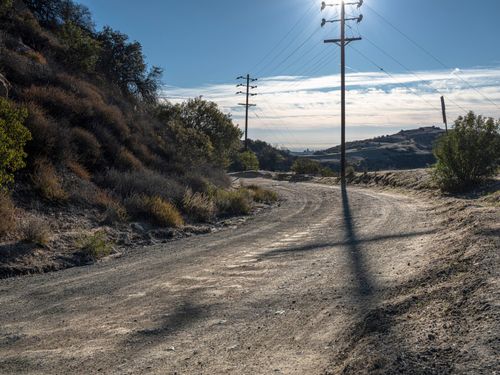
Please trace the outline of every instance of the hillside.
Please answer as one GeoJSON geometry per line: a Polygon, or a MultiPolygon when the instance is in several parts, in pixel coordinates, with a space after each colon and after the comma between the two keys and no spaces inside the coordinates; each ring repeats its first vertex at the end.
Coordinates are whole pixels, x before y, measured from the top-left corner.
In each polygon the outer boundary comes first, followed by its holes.
{"type": "Polygon", "coordinates": [[[6,0],[0,6],[0,138],[7,147],[0,149],[0,215],[3,221],[0,226],[0,276],[28,272],[33,269],[48,270],[91,261],[113,253],[119,247],[171,238],[192,224],[212,223],[218,218],[249,213],[255,192],[247,189],[230,190],[230,181],[225,172],[233,154],[239,151],[241,133],[227,114],[221,112],[215,104],[198,99],[175,105],[157,99],[162,71],[156,67],[149,67],[139,42],[129,40],[127,35],[107,27],[96,31],[89,9],[69,0],[6,0]]]}
{"type": "MultiPolygon", "coordinates": [[[[348,162],[359,170],[367,170],[372,171],[392,169],[404,169],[423,168],[435,162],[434,156],[432,152],[433,143],[445,132],[441,129],[436,127],[423,127],[418,129],[402,131],[396,134],[390,135],[359,141],[347,142],[346,146],[348,162]]],[[[333,169],[338,169],[340,154],[340,145],[324,151],[316,152],[312,158],[330,166],[333,169]]]]}

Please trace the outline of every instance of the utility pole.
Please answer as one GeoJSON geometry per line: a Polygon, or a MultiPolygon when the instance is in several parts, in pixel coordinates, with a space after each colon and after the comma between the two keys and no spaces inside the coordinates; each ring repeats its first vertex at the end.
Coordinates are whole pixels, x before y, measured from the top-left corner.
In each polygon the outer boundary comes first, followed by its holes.
{"type": "MultiPolygon", "coordinates": [[[[246,81],[246,92],[240,91],[235,94],[246,94],[246,103],[238,103],[238,105],[245,106],[246,110],[245,115],[245,151],[249,150],[248,149],[248,123],[249,107],[253,107],[257,104],[249,104],[249,97],[258,95],[259,94],[249,92],[252,89],[258,88],[250,84],[258,80],[255,78],[251,78],[249,74],[245,76],[241,76],[236,79],[238,80],[242,79],[246,81]]],[[[237,85],[237,87],[244,87],[245,84],[242,83],[237,85]]]]}
{"type": "Polygon", "coordinates": [[[448,124],[447,120],[446,105],[444,96],[441,96],[441,102],[443,118],[443,121],[445,125],[446,133],[448,133],[448,124]]]}
{"type": "Polygon", "coordinates": [[[325,10],[326,7],[341,6],[341,19],[331,20],[322,19],[321,27],[324,27],[328,23],[340,22],[341,25],[340,30],[340,39],[331,39],[323,41],[326,43],[336,43],[341,49],[341,180],[342,184],[345,184],[346,170],[346,79],[345,75],[346,69],[346,61],[345,48],[350,42],[362,40],[359,38],[346,38],[345,31],[345,26],[347,21],[357,21],[359,24],[363,19],[363,15],[353,18],[346,18],[345,9],[345,5],[357,5],[358,10],[362,6],[364,1],[362,0],[352,3],[346,3],[342,0],[340,4],[327,4],[322,1],[321,11],[325,10]]]}

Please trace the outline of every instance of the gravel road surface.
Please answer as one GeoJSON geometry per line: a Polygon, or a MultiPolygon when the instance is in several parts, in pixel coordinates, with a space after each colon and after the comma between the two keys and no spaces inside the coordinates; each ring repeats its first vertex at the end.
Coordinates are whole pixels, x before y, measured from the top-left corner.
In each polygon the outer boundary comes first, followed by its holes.
{"type": "Polygon", "coordinates": [[[410,279],[429,262],[426,252],[436,231],[428,213],[430,208],[413,198],[361,189],[258,180],[259,184],[275,189],[282,198],[281,206],[264,210],[241,226],[152,247],[138,249],[118,259],[111,259],[92,266],[76,268],[54,273],[0,280],[0,374],[324,374],[331,365],[344,359],[338,349],[339,341],[362,323],[365,315],[383,301],[385,293],[410,279]]]}

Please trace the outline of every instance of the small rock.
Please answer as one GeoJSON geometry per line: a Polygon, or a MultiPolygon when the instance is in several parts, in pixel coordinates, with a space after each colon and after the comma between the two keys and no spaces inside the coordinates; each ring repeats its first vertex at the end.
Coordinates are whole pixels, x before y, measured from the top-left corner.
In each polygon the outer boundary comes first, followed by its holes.
{"type": "Polygon", "coordinates": [[[131,223],[130,226],[134,231],[139,232],[144,232],[145,230],[143,226],[141,224],[137,223],[131,223]]]}

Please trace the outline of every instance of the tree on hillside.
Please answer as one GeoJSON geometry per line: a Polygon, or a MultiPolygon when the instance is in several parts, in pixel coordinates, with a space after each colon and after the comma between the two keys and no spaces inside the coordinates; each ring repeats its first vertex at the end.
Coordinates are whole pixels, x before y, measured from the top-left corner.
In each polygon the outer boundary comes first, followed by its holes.
{"type": "Polygon", "coordinates": [[[231,168],[238,171],[242,171],[259,170],[259,161],[255,153],[251,151],[243,151],[237,155],[236,161],[231,168]]]}
{"type": "Polygon", "coordinates": [[[4,189],[6,185],[13,182],[14,176],[14,172],[25,167],[25,159],[27,155],[24,150],[25,143],[31,139],[31,135],[29,131],[23,124],[27,117],[27,111],[24,109],[19,109],[6,99],[0,98],[0,189],[4,189]]]}
{"type": "Polygon", "coordinates": [[[60,38],[64,45],[65,49],[63,59],[67,65],[73,69],[89,73],[94,71],[101,52],[101,47],[98,41],[93,38],[90,34],[73,22],[68,22],[63,25],[59,34],[60,38]]]}
{"type": "Polygon", "coordinates": [[[439,139],[434,149],[434,153],[438,161],[434,168],[434,174],[437,181],[443,190],[450,191],[458,191],[474,186],[486,178],[493,176],[500,165],[500,121],[475,115],[472,111],[464,117],[459,117],[455,123],[453,129],[439,139]]]}
{"type": "Polygon", "coordinates": [[[209,102],[198,98],[180,104],[162,103],[157,106],[156,116],[167,128],[171,138],[184,137],[188,133],[197,140],[191,149],[186,149],[183,156],[188,156],[192,159],[193,155],[199,155],[204,152],[203,161],[225,166],[229,164],[230,157],[236,153],[240,145],[241,132],[233,123],[230,117],[222,112],[215,103],[209,102]],[[207,144],[202,140],[206,140],[207,144]]]}
{"type": "Polygon", "coordinates": [[[186,126],[197,130],[208,136],[214,148],[214,161],[218,164],[227,167],[230,161],[230,156],[239,148],[242,132],[234,125],[230,116],[221,112],[215,103],[196,98],[188,101],[178,106],[178,116],[186,126]]]}
{"type": "Polygon", "coordinates": [[[322,167],[320,163],[314,160],[309,159],[305,158],[298,158],[294,163],[292,166],[291,170],[296,173],[299,174],[319,174],[321,171],[322,167]]]}
{"type": "Polygon", "coordinates": [[[60,26],[67,22],[70,22],[89,32],[93,32],[94,28],[91,13],[87,7],[81,4],[77,4],[70,0],[24,0],[24,2],[41,24],[52,28],[60,26]]]}
{"type": "Polygon", "coordinates": [[[161,68],[155,67],[148,73],[142,50],[142,45],[138,42],[129,42],[127,35],[108,27],[104,27],[104,29],[98,34],[97,39],[101,44],[102,50],[98,63],[98,68],[106,77],[109,80],[121,88],[124,92],[128,92],[145,101],[151,102],[155,100],[162,72],[161,68]]]}

